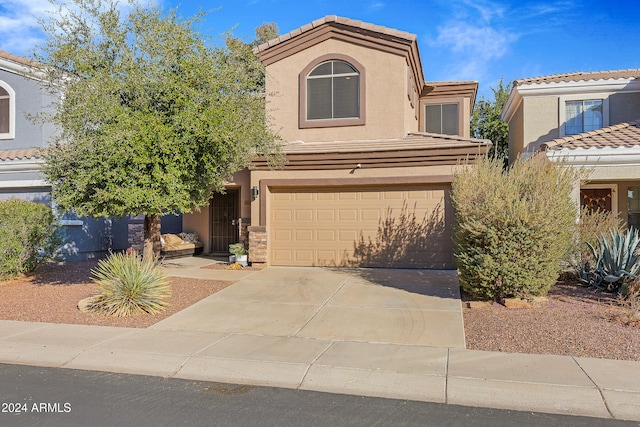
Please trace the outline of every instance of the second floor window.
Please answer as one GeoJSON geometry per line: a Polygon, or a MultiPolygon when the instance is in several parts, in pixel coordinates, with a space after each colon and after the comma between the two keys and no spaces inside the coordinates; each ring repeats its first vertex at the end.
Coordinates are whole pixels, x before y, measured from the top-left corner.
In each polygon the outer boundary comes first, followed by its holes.
{"type": "Polygon", "coordinates": [[[330,60],[317,65],[308,75],[306,83],[306,120],[348,119],[360,117],[360,73],[350,64],[341,60],[330,60]]]}
{"type": "Polygon", "coordinates": [[[584,100],[580,101],[566,101],[566,129],[565,134],[572,135],[590,131],[602,128],[603,124],[603,100],[584,100]]]}
{"type": "Polygon", "coordinates": [[[10,95],[6,89],[0,86],[0,134],[8,134],[10,131],[10,121],[11,117],[10,100],[11,102],[10,95]]]}
{"type": "Polygon", "coordinates": [[[445,134],[450,135],[460,135],[459,124],[459,118],[458,103],[447,103],[445,104],[430,104],[425,106],[425,131],[429,133],[445,134]]]}

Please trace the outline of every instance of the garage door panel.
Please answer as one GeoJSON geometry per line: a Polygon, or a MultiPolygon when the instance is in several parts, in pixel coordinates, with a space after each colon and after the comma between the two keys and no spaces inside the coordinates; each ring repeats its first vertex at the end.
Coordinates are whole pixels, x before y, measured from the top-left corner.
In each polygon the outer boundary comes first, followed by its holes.
{"type": "Polygon", "coordinates": [[[272,188],[271,207],[268,218],[270,263],[274,265],[345,266],[393,267],[404,268],[453,268],[453,246],[451,236],[452,209],[449,202],[449,187],[424,185],[406,188],[390,187],[381,189],[357,188],[340,191],[332,189],[286,189],[287,197],[279,197],[279,190],[272,188]]]}
{"type": "Polygon", "coordinates": [[[313,221],[313,211],[311,210],[295,210],[295,220],[298,221],[313,221]]]}
{"type": "Polygon", "coordinates": [[[316,234],[318,242],[331,242],[335,241],[336,237],[336,231],[332,229],[333,230],[317,230],[316,234]]]}

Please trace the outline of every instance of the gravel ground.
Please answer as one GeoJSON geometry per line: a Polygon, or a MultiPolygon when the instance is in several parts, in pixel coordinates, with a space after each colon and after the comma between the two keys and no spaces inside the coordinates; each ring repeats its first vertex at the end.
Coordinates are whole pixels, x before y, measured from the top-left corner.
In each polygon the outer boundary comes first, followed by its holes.
{"type": "Polygon", "coordinates": [[[72,263],[48,264],[42,267],[32,276],[0,283],[0,319],[41,322],[143,328],[150,326],[169,316],[234,283],[228,281],[202,280],[171,277],[172,296],[169,300],[169,307],[157,315],[144,315],[128,318],[108,317],[90,313],[82,313],[76,308],[79,300],[98,293],[98,286],[92,283],[89,272],[97,265],[96,261],[83,261],[72,263]]]}
{"type": "MultiPolygon", "coordinates": [[[[494,303],[481,308],[463,308],[467,348],[479,350],[542,354],[550,354],[640,361],[640,325],[625,325],[625,310],[617,306],[611,295],[570,284],[559,282],[550,291],[547,307],[528,309],[509,309],[494,303]]],[[[0,319],[9,320],[145,328],[232,284],[234,282],[171,277],[172,295],[169,308],[157,315],[143,315],[131,318],[115,318],[80,312],[76,305],[80,299],[96,294],[99,288],[90,281],[90,270],[96,266],[95,260],[61,264],[50,263],[40,269],[32,276],[0,283],[0,319]]]]}
{"type": "Polygon", "coordinates": [[[508,308],[496,303],[480,308],[463,308],[467,349],[537,354],[550,354],[625,360],[640,360],[640,325],[636,324],[626,325],[627,311],[617,305],[615,299],[611,294],[570,284],[559,282],[551,288],[548,297],[548,305],[542,308],[522,309],[508,308]]]}

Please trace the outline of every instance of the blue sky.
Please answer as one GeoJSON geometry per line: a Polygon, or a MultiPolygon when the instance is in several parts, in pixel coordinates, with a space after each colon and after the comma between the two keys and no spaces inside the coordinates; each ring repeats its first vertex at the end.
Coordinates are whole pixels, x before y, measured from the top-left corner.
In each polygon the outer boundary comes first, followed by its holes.
{"type": "MultiPolygon", "coordinates": [[[[249,42],[254,36],[254,28],[264,22],[276,22],[283,34],[326,15],[340,15],[417,34],[426,80],[479,80],[481,94],[489,94],[502,75],[508,81],[521,78],[576,71],[594,71],[633,68],[640,68],[640,20],[637,9],[639,0],[569,0],[563,1],[447,0],[308,0],[301,2],[286,0],[215,0],[199,1],[155,0],[162,8],[177,8],[182,17],[190,17],[200,9],[210,12],[201,26],[201,32],[216,36],[229,29],[249,42]]],[[[47,0],[0,0],[0,49],[28,57],[29,50],[42,39],[36,28],[35,16],[41,16],[49,6],[47,0]]]]}

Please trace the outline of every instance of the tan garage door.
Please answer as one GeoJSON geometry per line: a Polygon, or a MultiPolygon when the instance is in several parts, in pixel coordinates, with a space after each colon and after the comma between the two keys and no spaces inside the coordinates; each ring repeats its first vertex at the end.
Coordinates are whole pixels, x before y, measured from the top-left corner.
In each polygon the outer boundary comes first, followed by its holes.
{"type": "Polygon", "coordinates": [[[449,197],[450,187],[429,185],[380,188],[342,188],[338,191],[334,188],[271,188],[270,205],[268,220],[270,264],[287,266],[356,266],[414,268],[453,268],[451,225],[453,216],[449,197]]]}

